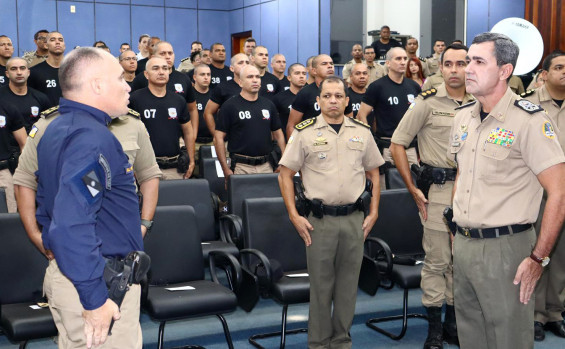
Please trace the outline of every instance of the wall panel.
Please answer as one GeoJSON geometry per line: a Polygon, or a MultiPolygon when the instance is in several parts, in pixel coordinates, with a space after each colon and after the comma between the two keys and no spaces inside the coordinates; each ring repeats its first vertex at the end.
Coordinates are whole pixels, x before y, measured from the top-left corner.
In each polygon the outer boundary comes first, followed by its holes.
{"type": "Polygon", "coordinates": [[[197,11],[192,9],[167,8],[165,13],[166,17],[165,26],[166,24],[166,41],[169,41],[173,46],[175,54],[175,66],[180,65],[180,60],[190,55],[191,45],[192,41],[198,40],[197,23],[197,11]]]}
{"type": "Polygon", "coordinates": [[[102,40],[108,45],[113,55],[118,56],[121,43],[125,42],[130,43],[132,49],[136,50],[137,46],[137,37],[132,40],[130,30],[130,9],[129,5],[113,4],[101,4],[97,3],[95,6],[95,40],[102,40]]]}
{"type": "Polygon", "coordinates": [[[525,9],[525,19],[531,22],[537,27],[541,34],[544,42],[544,57],[555,49],[565,50],[565,4],[559,0],[526,0],[525,9]]]}
{"type": "Polygon", "coordinates": [[[163,7],[132,6],[131,6],[131,19],[132,37],[134,40],[143,34],[160,37],[161,39],[165,38],[164,11],[163,7]]]}
{"type": "Polygon", "coordinates": [[[16,10],[16,4],[14,1],[4,0],[0,0],[0,25],[1,23],[0,31],[0,35],[5,35],[9,37],[12,41],[14,48],[14,55],[18,55],[18,27],[17,16],[15,16],[16,10]]]}
{"type": "Polygon", "coordinates": [[[274,54],[279,52],[279,23],[278,6],[277,2],[273,1],[267,3],[261,4],[261,45],[267,47],[269,54],[269,63],[270,59],[274,54]]]}
{"type": "Polygon", "coordinates": [[[244,30],[244,26],[243,9],[237,9],[239,10],[234,10],[229,12],[229,23],[230,25],[229,29],[230,35],[233,33],[237,33],[245,31],[244,30]]]}
{"type": "Polygon", "coordinates": [[[228,61],[230,57],[231,42],[229,30],[229,13],[225,11],[200,10],[198,13],[199,37],[204,46],[209,48],[213,43],[218,42],[223,43],[226,49],[226,63],[229,65],[228,61]]]}
{"type": "Polygon", "coordinates": [[[299,0],[298,4],[298,58],[299,62],[305,62],[311,56],[319,53],[319,23],[318,0],[299,0]]]}
{"type": "MultiPolygon", "coordinates": [[[[41,0],[18,0],[17,3],[17,17],[15,11],[11,13],[7,12],[9,16],[18,19],[19,49],[19,55],[22,56],[25,51],[35,51],[36,47],[33,41],[33,36],[38,30],[45,29],[49,31],[57,30],[56,2],[53,0],[49,1],[41,0]]],[[[12,40],[16,46],[17,39],[12,36],[12,40]]],[[[10,0],[2,0],[7,4],[10,0]]],[[[16,1],[11,0],[15,5],[16,1]]],[[[5,8],[3,3],[2,8],[5,8]]]]}
{"type": "MultiPolygon", "coordinates": [[[[298,0],[279,0],[278,4],[279,6],[279,52],[284,54],[287,61],[287,66],[298,61],[298,48],[297,44],[298,40],[298,11],[297,4],[298,0]]],[[[304,61],[299,63],[305,63],[304,61]]]]}
{"type": "Polygon", "coordinates": [[[65,40],[66,48],[66,52],[70,51],[76,46],[92,46],[95,40],[94,25],[94,3],[58,1],[57,4],[57,11],[58,31],[61,32],[65,40]],[[70,7],[71,5],[75,6],[75,13],[70,13],[70,7]]]}
{"type": "Polygon", "coordinates": [[[256,40],[258,44],[262,44],[261,33],[261,9],[259,5],[252,6],[243,8],[244,15],[243,13],[243,31],[251,30],[253,36],[256,40]]]}

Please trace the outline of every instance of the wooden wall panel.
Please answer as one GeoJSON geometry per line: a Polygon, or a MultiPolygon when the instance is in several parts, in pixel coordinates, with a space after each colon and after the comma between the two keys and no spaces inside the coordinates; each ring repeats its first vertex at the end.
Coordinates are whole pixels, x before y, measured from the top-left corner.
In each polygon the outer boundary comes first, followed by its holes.
{"type": "Polygon", "coordinates": [[[565,0],[525,0],[525,13],[524,18],[532,23],[537,27],[541,34],[544,42],[544,57],[555,49],[565,50],[565,0]]]}

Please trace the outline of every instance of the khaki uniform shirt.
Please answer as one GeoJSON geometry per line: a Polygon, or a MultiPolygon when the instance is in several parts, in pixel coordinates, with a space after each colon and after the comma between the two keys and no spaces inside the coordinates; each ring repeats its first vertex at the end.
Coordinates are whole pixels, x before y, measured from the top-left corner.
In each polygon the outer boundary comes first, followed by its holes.
{"type": "MultiPolygon", "coordinates": [[[[400,122],[393,135],[391,142],[408,147],[414,138],[418,136],[419,151],[422,162],[434,167],[449,168],[456,168],[455,162],[447,157],[449,146],[449,136],[458,105],[455,100],[448,96],[445,84],[441,84],[437,89],[423,91],[410,106],[400,122]]],[[[453,181],[448,181],[443,186],[431,185],[428,197],[429,202],[428,209],[428,220],[422,222],[426,228],[442,231],[446,231],[446,226],[443,220],[443,209],[451,204],[453,181]]],[[[463,99],[463,104],[467,103],[473,99],[472,95],[466,94],[463,99]]]]}
{"type": "MultiPolygon", "coordinates": [[[[350,83],[350,77],[351,71],[354,65],[358,63],[353,59],[352,60],[346,63],[342,71],[342,75],[343,79],[350,83]]],[[[363,63],[366,64],[364,59],[359,63],[363,63]]]]}
{"type": "Polygon", "coordinates": [[[439,69],[440,61],[440,55],[437,55],[435,54],[430,57],[426,58],[426,63],[429,74],[432,75],[436,73],[439,69]]]}
{"type": "Polygon", "coordinates": [[[30,68],[46,60],[47,56],[47,55],[42,56],[38,55],[37,56],[37,51],[29,51],[31,52],[26,52],[22,58],[28,63],[28,67],[30,68]]]}
{"type": "Polygon", "coordinates": [[[427,90],[432,88],[436,88],[437,89],[443,82],[444,84],[444,80],[443,76],[440,71],[439,71],[434,74],[428,77],[427,77],[422,86],[422,91],[427,90]]]}
{"type": "Polygon", "coordinates": [[[539,107],[526,100],[521,99],[508,88],[505,94],[482,123],[480,118],[481,104],[477,103],[460,109],[455,118],[450,139],[450,153],[456,156],[459,175],[453,204],[455,220],[459,226],[470,228],[483,228],[532,223],[537,220],[543,189],[536,176],[547,168],[565,161],[564,155],[548,117],[539,107]]]}
{"type": "Polygon", "coordinates": [[[510,88],[514,93],[519,95],[525,92],[524,86],[522,81],[518,76],[514,76],[514,74],[510,79],[508,83],[508,84],[510,88]]]}
{"type": "Polygon", "coordinates": [[[183,59],[182,59],[180,64],[177,68],[177,71],[184,73],[186,73],[194,69],[194,65],[190,62],[190,57],[188,57],[183,59]]]}
{"type": "MultiPolygon", "coordinates": [[[[148,133],[143,123],[135,116],[129,114],[113,119],[108,128],[118,140],[122,146],[124,151],[133,165],[135,176],[140,184],[152,178],[159,178],[163,175],[156,162],[152,146],[150,142],[148,133]]],[[[19,163],[14,175],[14,183],[37,191],[37,183],[35,173],[38,169],[37,156],[37,147],[48,125],[59,116],[58,111],[46,110],[34,125],[29,133],[26,144],[19,159],[19,163]]]]}
{"type": "Polygon", "coordinates": [[[308,119],[296,126],[281,159],[280,164],[296,172],[301,171],[306,197],[311,200],[318,199],[327,205],[344,205],[355,203],[365,188],[365,172],[381,166],[384,162],[368,126],[346,116],[338,134],[325,120],[321,115],[315,118],[308,119]]]}
{"type": "Polygon", "coordinates": [[[367,86],[371,83],[386,75],[384,67],[378,63],[373,62],[373,66],[371,66],[367,65],[369,76],[367,86]]]}
{"type": "Polygon", "coordinates": [[[538,89],[524,93],[522,97],[526,98],[533,103],[538,104],[547,112],[557,133],[559,142],[562,148],[565,149],[565,128],[565,103],[560,107],[552,98],[544,85],[538,89]]]}

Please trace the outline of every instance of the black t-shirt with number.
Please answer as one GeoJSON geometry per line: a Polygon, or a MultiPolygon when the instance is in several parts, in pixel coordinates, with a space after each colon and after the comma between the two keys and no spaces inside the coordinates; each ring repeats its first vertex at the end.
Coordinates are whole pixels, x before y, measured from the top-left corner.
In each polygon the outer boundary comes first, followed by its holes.
{"type": "Polygon", "coordinates": [[[11,104],[17,109],[19,115],[25,123],[26,131],[29,132],[32,126],[38,119],[41,112],[49,108],[51,104],[47,96],[41,92],[29,87],[26,95],[22,96],[14,94],[8,85],[0,89],[0,105],[11,104]]]}
{"type": "Polygon", "coordinates": [[[281,123],[283,132],[286,137],[286,128],[291,108],[296,96],[290,89],[278,93],[274,98],[273,101],[277,109],[281,123]]]}
{"type": "Polygon", "coordinates": [[[278,78],[265,70],[265,74],[261,78],[261,87],[259,91],[259,95],[267,98],[273,101],[274,96],[279,93],[282,89],[278,78]]]}
{"type": "Polygon", "coordinates": [[[9,81],[5,73],[6,73],[6,66],[4,66],[0,64],[0,87],[2,87],[8,85],[9,81]]]}
{"type": "Polygon", "coordinates": [[[233,79],[233,73],[229,68],[228,66],[223,66],[225,67],[221,69],[217,68],[212,64],[209,65],[211,72],[211,79],[210,88],[213,89],[219,84],[233,79]]]}
{"type": "MultiPolygon", "coordinates": [[[[360,108],[361,103],[363,99],[364,94],[362,94],[355,92],[350,86],[348,89],[348,96],[352,105],[353,115],[353,117],[357,119],[357,115],[360,108]]],[[[367,124],[372,125],[374,121],[374,113],[371,111],[367,116],[367,124]]]]}
{"type": "MultiPolygon", "coordinates": [[[[194,93],[192,85],[188,77],[183,73],[173,70],[169,75],[169,80],[167,84],[167,89],[179,95],[185,99],[186,103],[191,103],[195,101],[194,93]]],[[[144,75],[145,74],[138,74],[134,79],[132,85],[132,91],[135,91],[144,88],[148,86],[148,81],[144,75]]]]}
{"type": "Polygon", "coordinates": [[[364,96],[362,101],[372,107],[375,115],[377,126],[377,135],[383,137],[391,137],[400,121],[410,105],[421,91],[420,87],[417,83],[410,79],[404,78],[400,85],[391,80],[388,75],[370,84],[364,96]]]}
{"type": "MultiPolygon", "coordinates": [[[[304,86],[297,95],[292,107],[296,111],[303,113],[303,120],[316,116],[320,114],[320,108],[316,100],[319,95],[319,90],[318,86],[314,83],[304,86]]],[[[351,99],[345,109],[345,114],[350,114],[352,111],[351,99]]]]}
{"type": "Polygon", "coordinates": [[[28,79],[28,86],[33,88],[47,95],[52,106],[59,105],[59,99],[62,95],[62,93],[59,84],[58,72],[60,68],[55,68],[51,66],[45,61],[36,65],[30,69],[30,76],[28,79]]]}
{"type": "Polygon", "coordinates": [[[10,157],[13,148],[11,143],[13,138],[13,132],[18,130],[24,127],[24,122],[16,110],[15,106],[9,104],[7,105],[0,105],[0,161],[6,160],[10,157]]]}
{"type": "MultiPolygon", "coordinates": [[[[194,91],[196,99],[196,105],[198,112],[199,118],[199,122],[197,138],[205,137],[210,138],[214,137],[210,133],[208,128],[204,120],[204,110],[209,99],[211,94],[211,90],[205,93],[201,93],[196,90],[194,91]]],[[[216,115],[213,115],[215,122],[216,120],[216,115]]]]}
{"type": "Polygon", "coordinates": [[[264,97],[259,96],[256,101],[249,101],[238,95],[228,100],[221,108],[218,117],[218,121],[216,129],[227,134],[228,146],[228,152],[250,156],[261,156],[269,154],[273,147],[271,132],[281,128],[281,123],[275,106],[271,101],[264,97]]]}
{"type": "Polygon", "coordinates": [[[182,97],[167,90],[167,94],[163,97],[157,97],[152,94],[148,88],[143,88],[132,93],[130,97],[130,108],[138,112],[148,131],[156,157],[171,157],[180,154],[179,138],[182,134],[182,130],[179,124],[184,124],[190,121],[187,108],[186,102],[182,97]]]}
{"type": "Polygon", "coordinates": [[[214,89],[211,92],[210,100],[216,103],[221,107],[227,100],[236,95],[239,95],[241,91],[241,87],[232,79],[232,80],[227,81],[220,84],[214,89]]]}

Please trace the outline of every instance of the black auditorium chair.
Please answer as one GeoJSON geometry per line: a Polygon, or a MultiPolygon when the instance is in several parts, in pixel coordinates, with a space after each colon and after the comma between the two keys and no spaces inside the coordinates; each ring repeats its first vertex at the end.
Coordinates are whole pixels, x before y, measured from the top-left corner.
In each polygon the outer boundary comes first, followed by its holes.
{"type": "Polygon", "coordinates": [[[5,190],[4,188],[0,188],[0,213],[6,213],[8,212],[6,198],[5,190]]]}
{"type": "Polygon", "coordinates": [[[231,255],[218,251],[210,252],[210,270],[213,281],[205,280],[201,241],[197,229],[197,225],[194,208],[187,206],[157,206],[154,218],[154,223],[151,233],[144,238],[145,252],[151,257],[151,266],[142,297],[142,307],[149,315],[153,319],[160,322],[158,338],[158,349],[163,348],[165,325],[167,321],[196,317],[215,315],[220,319],[229,348],[233,349],[233,344],[227,323],[222,314],[234,311],[237,306],[237,299],[234,292],[220,284],[215,273],[215,261],[220,261],[225,264],[230,262],[233,288],[237,289],[241,281],[241,268],[237,260],[231,255]],[[168,289],[184,287],[185,290],[172,291],[168,289]]]}
{"type": "Polygon", "coordinates": [[[210,251],[221,251],[232,254],[237,258],[239,254],[237,247],[231,241],[231,237],[220,230],[219,224],[216,224],[217,202],[217,198],[210,190],[208,181],[204,179],[192,179],[188,180],[174,180],[160,181],[159,186],[159,193],[158,206],[188,205],[193,207],[196,214],[198,229],[202,242],[202,248],[204,260],[206,262],[210,251]]]}
{"type": "Polygon", "coordinates": [[[43,301],[42,292],[43,281],[48,261],[35,247],[29,240],[20,219],[18,214],[5,214],[0,214],[0,313],[0,328],[11,342],[20,342],[20,348],[25,348],[29,340],[48,337],[57,336],[57,330],[49,309],[45,307],[38,307],[37,302],[43,301]]]}
{"type": "Polygon", "coordinates": [[[422,266],[425,253],[422,246],[423,230],[416,205],[407,189],[393,189],[383,191],[380,198],[378,219],[365,243],[365,253],[362,266],[359,284],[361,289],[371,295],[375,295],[378,288],[390,289],[396,285],[404,290],[402,315],[389,316],[370,319],[366,322],[367,326],[395,340],[401,339],[406,334],[408,318],[428,318],[423,314],[408,314],[408,293],[410,289],[420,288],[422,266]],[[403,320],[401,332],[397,336],[376,326],[375,323],[390,321],[403,320]]]}
{"type": "Polygon", "coordinates": [[[215,149],[213,153],[212,147],[214,146],[208,145],[204,145],[199,148],[199,159],[203,159],[216,158],[218,157],[215,155],[215,149]]]}
{"type": "Polygon", "coordinates": [[[254,335],[249,338],[249,342],[257,348],[263,348],[257,341],[257,339],[280,336],[280,348],[284,348],[286,335],[308,331],[304,328],[288,330],[286,328],[288,305],[309,302],[310,283],[307,274],[306,252],[304,242],[297,233],[289,218],[282,198],[254,198],[243,201],[243,221],[244,227],[243,244],[245,248],[240,251],[244,271],[255,273],[259,280],[262,298],[270,298],[283,305],[282,314],[281,331],[254,335]]]}
{"type": "Polygon", "coordinates": [[[200,176],[205,179],[209,182],[210,190],[215,193],[219,197],[221,201],[227,201],[227,193],[225,185],[225,179],[218,160],[214,158],[204,158],[200,160],[201,162],[200,176]]]}

